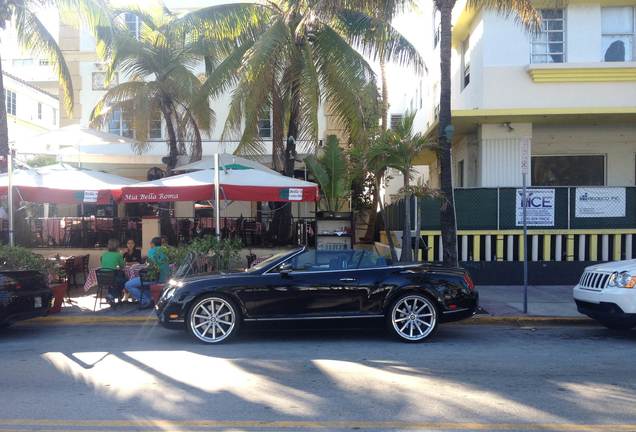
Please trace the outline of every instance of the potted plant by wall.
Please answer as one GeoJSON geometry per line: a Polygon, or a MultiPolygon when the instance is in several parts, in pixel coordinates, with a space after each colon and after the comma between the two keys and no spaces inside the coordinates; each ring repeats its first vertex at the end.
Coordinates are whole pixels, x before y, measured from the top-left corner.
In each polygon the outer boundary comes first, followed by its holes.
{"type": "Polygon", "coordinates": [[[304,160],[309,170],[320,185],[321,195],[320,207],[322,210],[317,217],[332,218],[349,218],[349,212],[342,213],[338,211],[347,207],[351,191],[351,179],[345,155],[339,144],[337,137],[333,135],[328,135],[325,147],[319,156],[309,156],[304,160]]]}

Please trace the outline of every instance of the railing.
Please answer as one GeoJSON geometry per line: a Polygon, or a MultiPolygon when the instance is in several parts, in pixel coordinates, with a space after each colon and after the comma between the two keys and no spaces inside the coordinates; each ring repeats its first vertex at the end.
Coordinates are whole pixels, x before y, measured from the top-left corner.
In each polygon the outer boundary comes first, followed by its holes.
{"type": "MultiPolygon", "coordinates": [[[[222,238],[239,239],[246,246],[264,246],[273,244],[282,245],[271,238],[270,225],[273,221],[263,218],[259,219],[252,217],[221,217],[220,222],[220,229],[222,238]]],[[[193,239],[215,234],[215,219],[211,217],[172,217],[170,221],[170,227],[162,227],[162,234],[168,236],[170,243],[175,244],[190,243],[193,239]]],[[[291,235],[289,241],[285,245],[289,246],[302,245],[312,245],[314,241],[315,223],[314,219],[308,218],[293,218],[291,235]]]]}
{"type": "MultiPolygon", "coordinates": [[[[88,217],[55,217],[51,218],[28,218],[24,220],[15,220],[15,236],[16,244],[22,246],[36,248],[54,247],[59,248],[101,248],[105,247],[109,239],[114,238],[124,245],[128,239],[134,239],[137,245],[141,245],[141,220],[137,218],[110,218],[88,217]]],[[[3,229],[6,238],[7,231],[3,229]]]]}
{"type": "MultiPolygon", "coordinates": [[[[597,261],[626,260],[636,257],[636,229],[628,230],[601,229],[595,230],[537,230],[529,229],[528,234],[528,261],[597,261]]],[[[508,261],[524,261],[524,241],[523,230],[487,231],[470,231],[458,230],[458,243],[459,261],[508,261]]],[[[421,239],[418,259],[431,262],[442,261],[443,249],[440,231],[421,231],[421,239]]],[[[394,240],[399,243],[399,236],[394,232],[394,240]]],[[[386,243],[386,236],[382,234],[382,241],[386,243]]]]}

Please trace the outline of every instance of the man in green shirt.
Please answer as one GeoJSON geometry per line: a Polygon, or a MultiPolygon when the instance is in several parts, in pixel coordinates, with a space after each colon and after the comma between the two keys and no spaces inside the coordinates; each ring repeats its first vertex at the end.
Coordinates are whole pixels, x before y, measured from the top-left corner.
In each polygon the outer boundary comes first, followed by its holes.
{"type": "Polygon", "coordinates": [[[123,290],[123,285],[125,281],[125,278],[122,271],[125,267],[125,263],[122,255],[118,250],[119,245],[117,239],[110,239],[107,246],[108,250],[102,254],[100,261],[101,269],[108,269],[118,272],[115,276],[116,283],[110,287],[107,297],[107,301],[112,305],[116,299],[121,298],[121,294],[123,290]]]}

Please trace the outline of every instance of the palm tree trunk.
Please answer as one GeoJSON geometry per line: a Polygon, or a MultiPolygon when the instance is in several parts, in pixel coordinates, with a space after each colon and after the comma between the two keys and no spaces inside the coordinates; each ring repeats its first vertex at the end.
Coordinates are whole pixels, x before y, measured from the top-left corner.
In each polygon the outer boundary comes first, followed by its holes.
{"type": "MultiPolygon", "coordinates": [[[[379,199],[380,212],[384,223],[385,232],[387,237],[387,241],[389,245],[392,262],[397,264],[398,260],[393,240],[390,229],[387,223],[386,213],[383,201],[379,199]]],[[[376,189],[379,195],[380,187],[380,180],[376,178],[376,189]]]]}
{"type": "Polygon", "coordinates": [[[284,108],[282,98],[281,99],[279,88],[274,78],[272,97],[272,165],[273,169],[279,172],[283,172],[285,167],[285,158],[284,135],[283,112],[284,108]]]}
{"type": "MultiPolygon", "coordinates": [[[[0,155],[6,159],[9,153],[8,126],[7,114],[6,109],[6,102],[3,97],[3,99],[0,103],[0,155]]],[[[0,56],[0,89],[3,96],[5,92],[4,90],[2,70],[2,60],[0,56]]],[[[0,164],[0,172],[5,172],[6,164],[0,164]]]]}
{"type": "MultiPolygon", "coordinates": [[[[299,129],[300,103],[298,95],[298,83],[292,82],[290,115],[288,127],[288,137],[285,145],[284,160],[284,175],[290,177],[294,177],[294,170],[296,151],[296,145],[295,141],[298,137],[299,129]]],[[[279,244],[287,244],[290,242],[292,229],[292,216],[290,203],[284,203],[282,206],[278,206],[273,219],[273,225],[277,232],[276,238],[279,244]]]]}
{"type": "Polygon", "coordinates": [[[404,187],[405,191],[404,206],[405,211],[403,231],[402,232],[402,251],[400,259],[400,262],[411,262],[413,259],[412,255],[411,228],[410,205],[410,199],[411,197],[408,191],[410,180],[409,182],[408,172],[404,174],[404,187]]]}
{"type": "Polygon", "coordinates": [[[168,171],[172,171],[175,167],[177,162],[178,152],[178,143],[173,120],[172,112],[169,106],[162,105],[161,108],[164,119],[166,123],[166,128],[168,135],[169,154],[167,158],[167,164],[168,171]]]}
{"type": "Polygon", "coordinates": [[[388,80],[386,74],[386,66],[383,51],[380,55],[380,67],[382,88],[381,89],[381,129],[384,133],[388,128],[388,113],[389,109],[388,92],[388,80]]]}
{"type": "MultiPolygon", "coordinates": [[[[388,129],[388,112],[389,108],[388,97],[388,80],[386,74],[386,68],[383,51],[380,55],[380,67],[382,88],[381,89],[381,127],[382,133],[388,129]]],[[[379,197],[379,190],[374,195],[368,222],[367,229],[364,240],[369,241],[373,239],[375,235],[379,197]]]]}
{"type": "Polygon", "coordinates": [[[446,135],[451,125],[451,60],[452,50],[451,46],[452,32],[451,22],[452,18],[452,10],[455,4],[455,0],[436,0],[440,10],[441,20],[440,45],[441,89],[438,139],[439,143],[440,183],[443,197],[440,209],[440,225],[442,234],[443,252],[443,261],[445,265],[454,267],[458,266],[456,221],[452,176],[451,137],[446,135]]]}
{"type": "MultiPolygon", "coordinates": [[[[193,124],[194,138],[194,142],[192,146],[192,150],[190,160],[190,162],[194,162],[198,161],[202,159],[202,140],[200,132],[198,126],[195,124],[193,124]]],[[[194,123],[194,118],[193,121],[194,123]]]]}

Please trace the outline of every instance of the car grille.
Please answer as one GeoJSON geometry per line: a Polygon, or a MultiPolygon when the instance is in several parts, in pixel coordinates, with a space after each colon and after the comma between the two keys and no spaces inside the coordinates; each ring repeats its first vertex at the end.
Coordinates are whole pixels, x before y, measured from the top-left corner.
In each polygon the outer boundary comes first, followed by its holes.
{"type": "Polygon", "coordinates": [[[600,290],[604,289],[607,285],[610,279],[611,273],[606,273],[590,271],[585,271],[580,279],[579,286],[583,288],[595,290],[600,290]]]}

